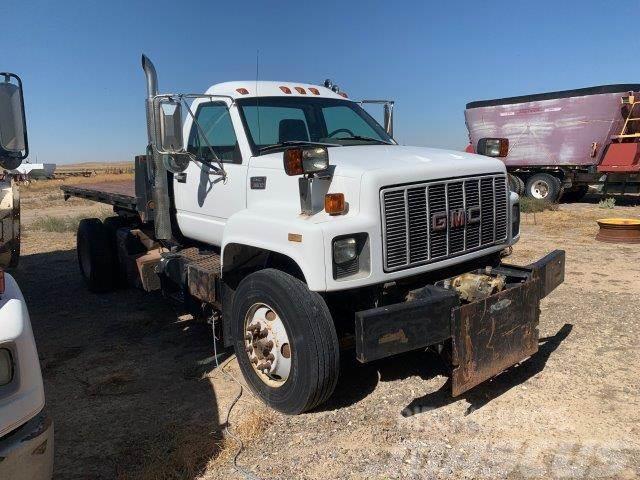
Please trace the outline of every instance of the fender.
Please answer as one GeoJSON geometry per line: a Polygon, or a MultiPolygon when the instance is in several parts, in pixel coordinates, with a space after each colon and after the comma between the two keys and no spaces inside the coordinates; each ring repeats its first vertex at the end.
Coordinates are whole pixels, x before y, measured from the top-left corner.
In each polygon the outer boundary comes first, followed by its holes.
{"type": "Polygon", "coordinates": [[[222,274],[232,268],[232,259],[225,258],[227,246],[233,244],[239,244],[274,252],[285,255],[295,261],[303,273],[310,291],[326,291],[326,285],[323,231],[319,225],[308,221],[308,217],[297,215],[290,210],[282,211],[258,209],[248,209],[239,212],[230,217],[225,226],[221,250],[222,266],[222,274]]]}

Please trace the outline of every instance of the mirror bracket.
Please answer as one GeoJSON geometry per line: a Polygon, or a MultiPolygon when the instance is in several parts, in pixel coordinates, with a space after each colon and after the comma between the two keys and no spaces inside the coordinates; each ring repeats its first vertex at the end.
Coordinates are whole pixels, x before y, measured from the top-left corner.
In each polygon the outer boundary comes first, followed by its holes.
{"type": "MultiPolygon", "coordinates": [[[[188,158],[194,161],[199,161],[194,155],[185,149],[182,131],[181,111],[183,104],[206,143],[206,136],[186,100],[203,98],[212,100],[221,98],[231,100],[231,107],[236,99],[227,95],[197,94],[158,94],[153,97],[152,101],[153,121],[156,134],[157,144],[153,145],[154,150],[159,154],[169,156],[172,160],[165,159],[165,165],[169,171],[173,171],[170,167],[177,169],[176,171],[184,171],[188,165],[183,158],[188,158]]],[[[226,172],[222,163],[211,146],[207,143],[208,147],[217,166],[213,165],[209,162],[205,162],[215,173],[220,175],[226,181],[226,172]]]]}

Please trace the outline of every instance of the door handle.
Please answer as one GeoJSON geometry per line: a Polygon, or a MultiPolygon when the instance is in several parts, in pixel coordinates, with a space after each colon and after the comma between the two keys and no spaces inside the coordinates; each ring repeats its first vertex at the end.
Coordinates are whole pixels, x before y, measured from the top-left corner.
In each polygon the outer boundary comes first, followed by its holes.
{"type": "Polygon", "coordinates": [[[186,183],[187,175],[185,172],[179,172],[181,173],[177,173],[175,177],[178,183],[186,183]]]}

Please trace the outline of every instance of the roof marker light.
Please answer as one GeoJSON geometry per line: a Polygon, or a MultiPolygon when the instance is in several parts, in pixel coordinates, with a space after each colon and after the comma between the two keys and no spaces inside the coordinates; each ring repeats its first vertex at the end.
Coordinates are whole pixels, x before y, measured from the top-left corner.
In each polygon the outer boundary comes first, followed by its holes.
{"type": "Polygon", "coordinates": [[[249,91],[245,88],[237,88],[236,90],[239,94],[244,95],[250,94],[249,93],[249,91]]]}
{"type": "Polygon", "coordinates": [[[348,98],[348,96],[346,92],[338,92],[338,94],[344,98],[348,98]]]}
{"type": "Polygon", "coordinates": [[[297,92],[301,94],[305,95],[306,93],[305,89],[301,87],[294,87],[297,92]]]}
{"type": "Polygon", "coordinates": [[[308,89],[312,94],[316,95],[320,95],[320,93],[318,89],[317,88],[309,87],[308,89]]]}
{"type": "Polygon", "coordinates": [[[290,94],[292,93],[290,88],[285,86],[279,86],[280,90],[286,94],[290,94]]]}

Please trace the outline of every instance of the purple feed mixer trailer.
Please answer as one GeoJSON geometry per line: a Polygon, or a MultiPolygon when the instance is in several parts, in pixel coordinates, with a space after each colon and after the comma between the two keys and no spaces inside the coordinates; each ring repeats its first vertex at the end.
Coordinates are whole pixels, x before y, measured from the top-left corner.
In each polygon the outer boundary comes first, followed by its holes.
{"type": "Polygon", "coordinates": [[[502,158],[506,165],[512,190],[530,197],[551,201],[577,201],[586,194],[590,185],[602,185],[602,193],[640,193],[640,84],[617,84],[523,96],[472,102],[466,105],[465,118],[470,140],[469,151],[502,158]]]}

